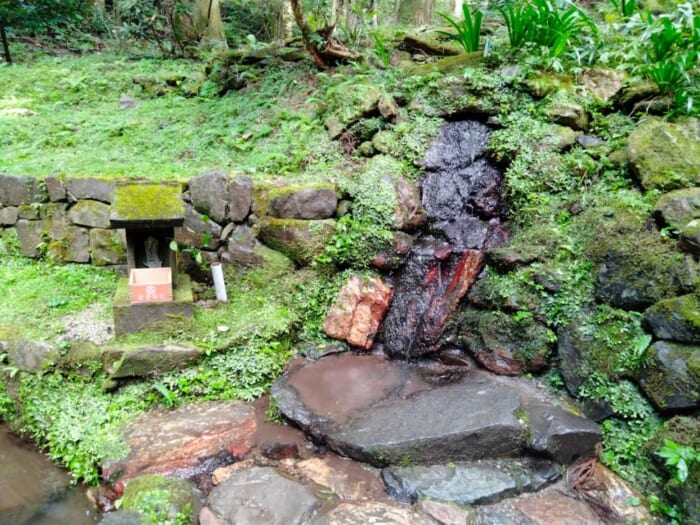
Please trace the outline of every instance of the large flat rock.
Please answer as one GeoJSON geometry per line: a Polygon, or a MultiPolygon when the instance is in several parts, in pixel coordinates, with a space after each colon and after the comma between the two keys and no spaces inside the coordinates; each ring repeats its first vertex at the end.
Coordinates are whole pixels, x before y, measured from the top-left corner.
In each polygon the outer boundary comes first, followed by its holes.
{"type": "Polygon", "coordinates": [[[422,465],[500,457],[516,457],[529,449],[558,462],[567,463],[593,454],[595,445],[601,438],[597,425],[545,400],[524,380],[494,376],[485,372],[471,371],[459,380],[444,386],[432,384],[423,378],[426,370],[405,363],[387,360],[379,356],[342,355],[326,357],[316,362],[302,361],[296,363],[273,385],[272,395],[283,414],[297,423],[311,436],[342,455],[378,466],[405,464],[422,465]]]}
{"type": "Polygon", "coordinates": [[[116,480],[114,487],[119,496],[128,480],[140,475],[155,474],[191,479],[210,474],[216,468],[248,453],[252,447],[256,429],[255,411],[253,407],[239,402],[208,402],[199,404],[188,405],[169,412],[155,411],[147,413],[125,427],[122,432],[124,441],[129,447],[127,458],[106,460],[103,466],[104,479],[116,480]]]}

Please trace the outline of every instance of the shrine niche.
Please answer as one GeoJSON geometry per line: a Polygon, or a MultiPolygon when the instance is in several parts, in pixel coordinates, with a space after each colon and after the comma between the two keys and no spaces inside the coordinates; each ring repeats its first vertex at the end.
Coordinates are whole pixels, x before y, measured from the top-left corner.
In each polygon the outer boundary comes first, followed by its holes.
{"type": "Polygon", "coordinates": [[[192,294],[189,276],[177,272],[177,253],[170,248],[175,236],[175,229],[184,223],[185,212],[181,184],[171,182],[154,183],[149,182],[131,182],[116,186],[110,213],[111,228],[124,228],[127,248],[127,278],[119,281],[114,303],[115,331],[117,335],[154,327],[177,315],[192,316],[192,294]]]}

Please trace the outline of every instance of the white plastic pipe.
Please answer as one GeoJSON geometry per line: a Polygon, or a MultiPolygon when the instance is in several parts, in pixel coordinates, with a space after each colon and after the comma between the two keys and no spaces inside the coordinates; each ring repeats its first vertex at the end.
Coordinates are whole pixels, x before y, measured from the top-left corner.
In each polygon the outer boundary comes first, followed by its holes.
{"type": "Polygon", "coordinates": [[[227,294],[224,279],[223,272],[221,264],[217,262],[211,264],[211,268],[214,284],[216,296],[216,300],[223,302],[227,302],[227,294]]]}

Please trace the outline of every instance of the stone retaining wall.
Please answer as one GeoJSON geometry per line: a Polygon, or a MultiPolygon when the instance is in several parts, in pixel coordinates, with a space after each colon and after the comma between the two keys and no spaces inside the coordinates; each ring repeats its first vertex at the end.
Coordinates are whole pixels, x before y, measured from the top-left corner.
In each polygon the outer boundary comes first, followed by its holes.
{"type": "MultiPolygon", "coordinates": [[[[224,171],[212,171],[195,176],[182,184],[186,213],[185,224],[176,230],[176,239],[182,248],[197,248],[208,261],[236,262],[247,265],[255,263],[259,236],[300,264],[308,263],[312,255],[322,249],[334,231],[333,226],[338,206],[337,190],[333,184],[308,185],[301,187],[255,187],[251,178],[241,176],[234,177],[224,171]]],[[[50,176],[44,179],[0,174],[0,235],[15,230],[20,243],[22,255],[33,258],[46,257],[57,262],[90,263],[97,266],[122,265],[126,263],[125,231],[110,228],[110,207],[115,186],[120,181],[95,177],[79,178],[50,176]]]]}

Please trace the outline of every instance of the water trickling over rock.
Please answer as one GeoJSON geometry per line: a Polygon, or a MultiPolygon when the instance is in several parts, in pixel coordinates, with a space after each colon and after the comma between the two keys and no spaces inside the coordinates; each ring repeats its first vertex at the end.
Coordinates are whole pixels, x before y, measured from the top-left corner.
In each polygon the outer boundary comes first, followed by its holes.
{"type": "Polygon", "coordinates": [[[483,249],[497,245],[505,236],[498,215],[500,211],[502,175],[486,158],[490,129],[483,124],[475,121],[445,123],[436,141],[426,153],[423,163],[426,173],[422,181],[422,202],[427,215],[430,234],[418,239],[397,278],[392,302],[379,335],[386,353],[392,357],[415,358],[437,350],[440,337],[447,321],[471,286],[483,267],[483,249]]]}

